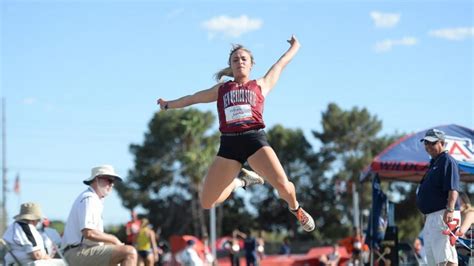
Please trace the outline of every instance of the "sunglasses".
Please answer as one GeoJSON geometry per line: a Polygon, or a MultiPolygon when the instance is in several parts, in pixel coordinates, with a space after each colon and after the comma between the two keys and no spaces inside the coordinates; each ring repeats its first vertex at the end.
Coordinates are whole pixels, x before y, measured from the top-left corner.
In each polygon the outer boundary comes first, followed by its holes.
{"type": "Polygon", "coordinates": [[[423,141],[424,145],[428,145],[432,146],[436,144],[438,141],[433,142],[427,141],[429,140],[425,140],[423,141]]]}
{"type": "Polygon", "coordinates": [[[100,179],[104,180],[108,182],[108,184],[113,185],[115,183],[115,179],[110,177],[104,176],[100,176],[100,179]]]}

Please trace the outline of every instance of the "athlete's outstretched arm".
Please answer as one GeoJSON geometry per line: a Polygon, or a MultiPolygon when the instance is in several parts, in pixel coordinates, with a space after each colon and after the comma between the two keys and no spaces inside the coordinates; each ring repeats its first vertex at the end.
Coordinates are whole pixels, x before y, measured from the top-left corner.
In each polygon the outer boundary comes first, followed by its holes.
{"type": "Polygon", "coordinates": [[[163,110],[181,108],[195,104],[200,103],[205,103],[212,102],[217,100],[219,86],[223,83],[219,83],[208,89],[199,91],[191,95],[184,96],[180,98],[173,100],[167,101],[161,98],[158,99],[156,103],[160,105],[160,109],[163,110]]]}
{"type": "Polygon", "coordinates": [[[296,54],[300,48],[300,44],[296,37],[292,35],[291,39],[287,41],[290,43],[290,47],[279,59],[268,71],[265,76],[258,80],[258,84],[261,86],[263,95],[266,96],[276,84],[279,78],[282,71],[285,67],[292,59],[296,54]]]}

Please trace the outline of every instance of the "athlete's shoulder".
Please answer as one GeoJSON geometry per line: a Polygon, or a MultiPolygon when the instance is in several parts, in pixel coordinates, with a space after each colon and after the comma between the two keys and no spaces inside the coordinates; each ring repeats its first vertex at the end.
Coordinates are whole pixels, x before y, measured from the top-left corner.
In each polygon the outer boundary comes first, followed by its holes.
{"type": "Polygon", "coordinates": [[[228,89],[232,87],[232,82],[230,79],[229,81],[221,82],[220,82],[216,84],[210,89],[215,90],[218,92],[224,89],[228,89]]]}

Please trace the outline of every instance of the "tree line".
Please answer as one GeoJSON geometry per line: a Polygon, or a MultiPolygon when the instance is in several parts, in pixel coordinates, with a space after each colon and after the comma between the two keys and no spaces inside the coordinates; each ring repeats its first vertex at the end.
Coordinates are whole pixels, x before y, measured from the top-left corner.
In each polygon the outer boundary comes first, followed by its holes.
{"type": "MultiPolygon", "coordinates": [[[[359,183],[360,173],[376,155],[401,136],[400,134],[382,135],[382,121],[365,108],[354,107],[348,110],[344,110],[334,103],[330,103],[322,113],[320,130],[312,130],[312,140],[316,147],[312,146],[301,129],[293,129],[278,125],[266,129],[268,139],[278,156],[288,176],[295,185],[300,203],[312,214],[319,229],[310,234],[301,232],[283,200],[279,199],[276,191],[269,185],[251,187],[243,193],[234,193],[227,201],[216,207],[218,236],[229,235],[235,228],[271,231],[289,234],[300,240],[309,240],[323,244],[345,237],[351,233],[353,211],[351,186],[355,185],[360,197],[360,209],[371,209],[371,182],[359,183]]],[[[205,112],[192,108],[171,111],[155,113],[148,125],[143,144],[130,144],[130,151],[134,157],[134,167],[129,172],[125,182],[117,185],[117,190],[124,206],[129,209],[142,207],[153,226],[161,228],[162,236],[166,238],[174,234],[189,234],[200,236],[208,232],[209,212],[199,206],[199,196],[202,182],[207,170],[217,151],[219,143],[219,132],[213,128],[217,117],[211,112],[205,112]]],[[[396,209],[396,218],[401,238],[413,239],[421,229],[422,219],[414,204],[414,184],[395,184],[383,184],[387,193],[394,193],[400,201],[396,209]]]]}

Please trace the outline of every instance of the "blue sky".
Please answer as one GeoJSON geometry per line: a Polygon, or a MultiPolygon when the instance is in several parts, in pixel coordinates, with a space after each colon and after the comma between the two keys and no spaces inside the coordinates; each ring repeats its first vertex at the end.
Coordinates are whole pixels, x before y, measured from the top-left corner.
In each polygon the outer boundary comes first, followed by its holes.
{"type": "MultiPolygon", "coordinates": [[[[439,125],[453,123],[473,128],[473,34],[473,2],[457,0],[415,1],[187,1],[17,1],[2,0],[0,22],[1,37],[0,78],[1,95],[6,98],[8,189],[12,189],[15,176],[19,173],[21,181],[21,195],[9,191],[7,205],[10,218],[19,212],[19,202],[36,201],[42,205],[44,214],[51,219],[66,219],[73,200],[85,187],[80,181],[89,175],[91,167],[105,163],[113,165],[123,177],[134,164],[128,148],[131,143],[141,143],[149,121],[157,109],[156,98],[173,99],[214,85],[213,74],[225,66],[232,43],[240,43],[252,50],[257,64],[253,71],[253,78],[260,78],[288,47],[286,40],[294,33],[303,45],[298,54],[284,72],[278,84],[267,98],[264,117],[269,128],[279,122],[288,128],[302,128],[312,142],[311,130],[320,129],[321,113],[333,101],[346,110],[355,106],[364,107],[383,121],[383,133],[412,132],[439,125]]],[[[105,224],[125,223],[129,216],[115,193],[106,200],[105,224]]],[[[215,110],[215,104],[199,105],[200,110],[215,110]]]]}

